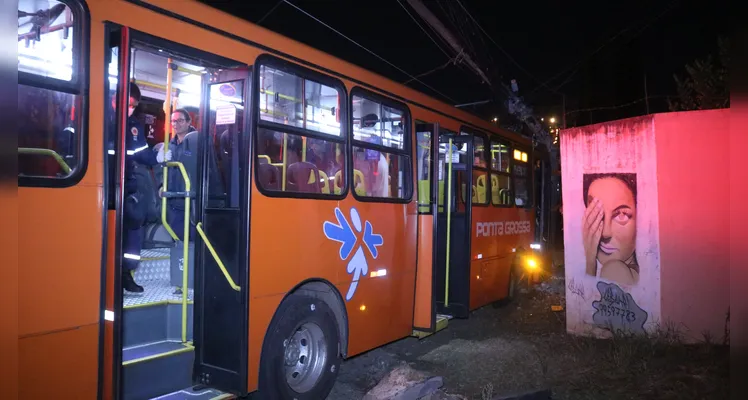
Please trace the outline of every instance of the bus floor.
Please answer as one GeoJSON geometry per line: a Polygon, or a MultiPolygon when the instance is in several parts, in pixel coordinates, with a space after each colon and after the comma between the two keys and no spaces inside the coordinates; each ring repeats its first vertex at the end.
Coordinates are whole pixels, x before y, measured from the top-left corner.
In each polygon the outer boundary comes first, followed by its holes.
{"type": "Polygon", "coordinates": [[[123,297],[122,371],[123,393],[125,399],[176,399],[180,398],[205,399],[223,398],[221,393],[208,388],[192,390],[192,372],[194,360],[193,331],[193,289],[187,289],[187,313],[183,318],[182,289],[176,283],[182,281],[172,276],[177,275],[181,278],[182,271],[171,271],[179,265],[170,261],[171,248],[156,248],[142,251],[140,263],[134,274],[135,279],[145,290],[141,293],[124,292],[123,297]]]}

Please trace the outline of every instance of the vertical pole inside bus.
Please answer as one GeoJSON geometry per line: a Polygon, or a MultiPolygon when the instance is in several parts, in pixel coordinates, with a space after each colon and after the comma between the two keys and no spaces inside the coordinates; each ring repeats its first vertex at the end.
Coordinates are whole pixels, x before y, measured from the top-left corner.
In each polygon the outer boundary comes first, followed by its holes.
{"type": "Polygon", "coordinates": [[[444,306],[449,307],[449,289],[450,255],[451,228],[452,188],[452,159],[453,139],[450,138],[448,143],[447,156],[447,167],[448,171],[447,176],[447,210],[446,208],[447,215],[446,244],[445,273],[445,287],[444,306]]]}

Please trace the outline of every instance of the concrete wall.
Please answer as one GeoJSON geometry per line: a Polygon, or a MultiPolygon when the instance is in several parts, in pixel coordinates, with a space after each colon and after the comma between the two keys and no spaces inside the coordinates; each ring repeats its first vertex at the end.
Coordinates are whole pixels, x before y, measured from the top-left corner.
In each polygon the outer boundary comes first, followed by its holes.
{"type": "Polygon", "coordinates": [[[655,115],[655,131],[659,176],[658,188],[659,198],[659,226],[661,241],[661,310],[663,322],[678,329],[688,341],[705,340],[705,332],[720,344],[724,338],[726,318],[729,305],[730,221],[730,185],[729,110],[709,110],[661,114],[655,115]]]}
{"type": "Polygon", "coordinates": [[[564,130],[560,136],[563,191],[567,324],[567,332],[607,337],[611,329],[642,333],[646,330],[655,330],[660,320],[660,242],[658,232],[658,168],[653,115],[564,130]],[[599,198],[602,212],[598,214],[593,202],[588,208],[585,200],[599,198]]]}

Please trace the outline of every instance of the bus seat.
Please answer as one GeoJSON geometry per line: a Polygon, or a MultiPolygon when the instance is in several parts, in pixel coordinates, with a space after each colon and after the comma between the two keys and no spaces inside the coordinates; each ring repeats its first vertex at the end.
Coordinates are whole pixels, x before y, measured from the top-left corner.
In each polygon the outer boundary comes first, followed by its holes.
{"type": "Polygon", "coordinates": [[[265,189],[274,190],[280,190],[280,183],[281,179],[280,174],[277,167],[267,163],[264,163],[261,161],[258,167],[258,174],[259,186],[265,189]]]}
{"type": "MultiPolygon", "coordinates": [[[[321,185],[321,189],[322,193],[329,194],[330,192],[330,188],[329,179],[328,175],[324,172],[320,170],[318,171],[319,175],[319,182],[321,185]]],[[[312,184],[315,180],[315,176],[313,172],[311,172],[310,175],[309,182],[307,183],[312,184]]]]}
{"type": "Polygon", "coordinates": [[[477,200],[474,200],[473,203],[485,204],[486,200],[486,175],[480,175],[476,181],[475,191],[476,197],[473,198],[477,200]]]}
{"type": "Polygon", "coordinates": [[[367,189],[365,180],[363,172],[357,169],[354,169],[354,186],[356,193],[360,196],[367,196],[367,189]]]}
{"type": "Polygon", "coordinates": [[[299,161],[288,166],[286,177],[286,191],[309,193],[321,193],[321,187],[318,177],[313,183],[309,183],[309,178],[310,174],[314,174],[314,176],[319,177],[319,171],[314,163],[299,161]]]}
{"type": "Polygon", "coordinates": [[[499,181],[498,176],[494,175],[491,175],[491,190],[492,202],[495,204],[501,204],[499,181]]]}

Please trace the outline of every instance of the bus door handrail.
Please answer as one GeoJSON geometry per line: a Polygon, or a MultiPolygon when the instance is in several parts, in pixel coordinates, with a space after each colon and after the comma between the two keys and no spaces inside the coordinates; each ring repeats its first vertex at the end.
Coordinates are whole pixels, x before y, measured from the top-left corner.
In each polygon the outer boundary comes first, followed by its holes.
{"type": "Polygon", "coordinates": [[[44,148],[36,148],[18,147],[18,154],[47,155],[53,157],[66,174],[68,174],[71,172],[71,168],[69,166],[64,160],[60,154],[53,150],[44,148]]]}
{"type": "MultiPolygon", "coordinates": [[[[189,262],[189,247],[190,201],[191,182],[183,163],[175,161],[169,161],[164,163],[164,172],[163,193],[168,193],[167,172],[169,167],[173,167],[178,168],[183,178],[185,185],[185,189],[183,196],[185,198],[183,248],[183,268],[182,291],[182,342],[187,342],[187,304],[188,284],[189,262]]],[[[178,238],[168,223],[166,216],[167,198],[172,196],[162,196],[162,224],[176,242],[178,238]]],[[[177,198],[182,196],[173,196],[177,198]]]]}
{"type": "Polygon", "coordinates": [[[204,243],[210,252],[214,259],[214,260],[221,270],[224,276],[229,284],[233,290],[237,291],[241,291],[241,288],[234,282],[232,278],[229,274],[225,266],[207,237],[207,236],[202,228],[202,222],[198,222],[196,225],[196,230],[201,237],[204,243]]]}

